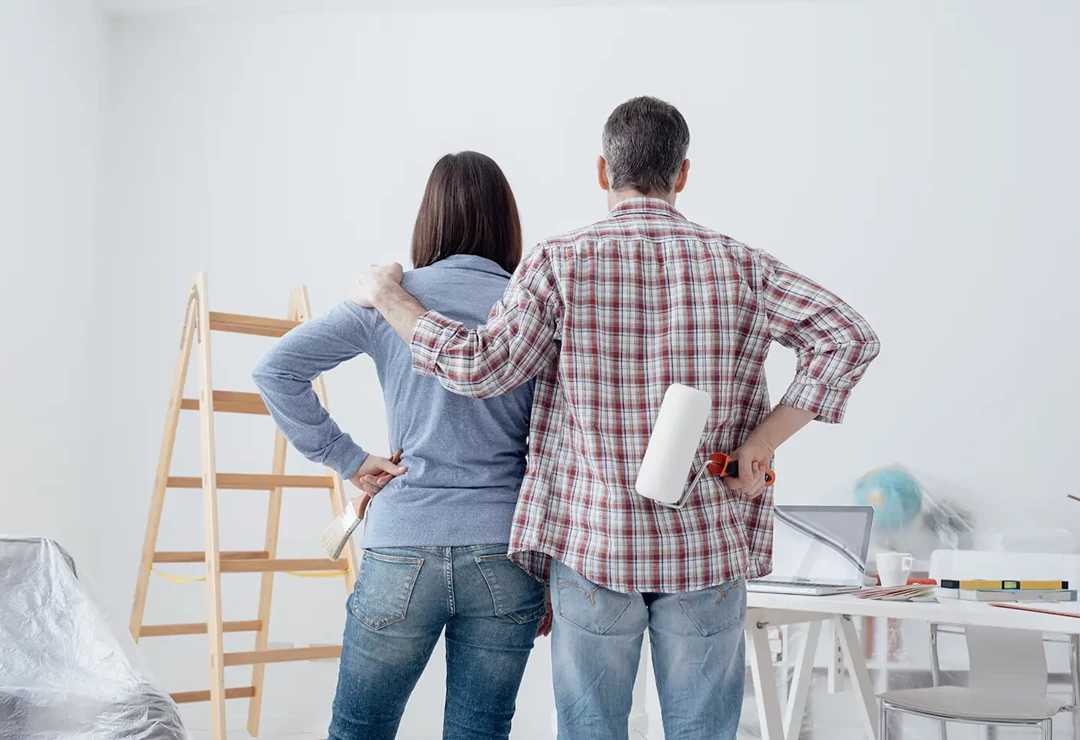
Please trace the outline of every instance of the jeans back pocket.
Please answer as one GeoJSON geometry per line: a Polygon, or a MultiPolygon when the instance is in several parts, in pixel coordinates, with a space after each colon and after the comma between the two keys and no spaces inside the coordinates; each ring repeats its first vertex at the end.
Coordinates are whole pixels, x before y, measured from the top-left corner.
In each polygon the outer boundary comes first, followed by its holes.
{"type": "Polygon", "coordinates": [[[388,555],[365,550],[361,560],[357,582],[349,602],[349,608],[354,617],[373,630],[379,630],[405,619],[414,586],[423,564],[423,558],[388,555]]]}
{"type": "Polygon", "coordinates": [[[616,592],[599,586],[562,563],[555,560],[553,564],[553,579],[552,587],[556,594],[555,600],[558,616],[584,630],[596,635],[606,635],[616,624],[638,596],[616,592]]]}
{"type": "Polygon", "coordinates": [[[707,637],[736,626],[741,633],[745,621],[747,596],[744,579],[740,578],[703,590],[679,594],[679,603],[688,618],[702,636],[707,637]]]}
{"type": "Polygon", "coordinates": [[[491,595],[496,616],[507,617],[519,624],[525,624],[539,620],[545,614],[545,586],[529,575],[504,553],[500,554],[477,556],[475,561],[491,595]]]}

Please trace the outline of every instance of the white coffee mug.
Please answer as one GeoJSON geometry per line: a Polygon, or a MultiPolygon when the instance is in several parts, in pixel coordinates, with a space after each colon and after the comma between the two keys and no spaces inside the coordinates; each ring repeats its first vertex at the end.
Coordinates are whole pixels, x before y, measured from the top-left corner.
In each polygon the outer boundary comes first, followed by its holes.
{"type": "Polygon", "coordinates": [[[902,586],[907,584],[909,574],[914,564],[914,558],[910,553],[882,552],[876,555],[877,570],[881,585],[885,587],[902,586]]]}

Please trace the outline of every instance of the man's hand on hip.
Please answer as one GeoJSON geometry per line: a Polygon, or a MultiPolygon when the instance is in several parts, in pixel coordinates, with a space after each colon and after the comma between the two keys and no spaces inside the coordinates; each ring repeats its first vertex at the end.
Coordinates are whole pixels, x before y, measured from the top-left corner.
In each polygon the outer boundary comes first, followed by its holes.
{"type": "Polygon", "coordinates": [[[397,262],[386,265],[379,266],[375,265],[360,271],[349,292],[349,299],[363,307],[371,308],[376,307],[377,297],[386,287],[400,285],[404,269],[397,262]]]}
{"type": "Polygon", "coordinates": [[[769,467],[775,451],[769,443],[760,437],[752,436],[739,448],[732,455],[738,462],[739,476],[730,480],[728,484],[730,489],[739,492],[752,499],[760,495],[765,489],[765,472],[769,467]]]}
{"type": "Polygon", "coordinates": [[[750,498],[757,498],[765,489],[765,471],[769,468],[776,449],[794,434],[815,418],[816,412],[796,408],[782,404],[777,406],[753,431],[742,446],[732,454],[739,464],[739,476],[729,483],[730,488],[750,498]]]}

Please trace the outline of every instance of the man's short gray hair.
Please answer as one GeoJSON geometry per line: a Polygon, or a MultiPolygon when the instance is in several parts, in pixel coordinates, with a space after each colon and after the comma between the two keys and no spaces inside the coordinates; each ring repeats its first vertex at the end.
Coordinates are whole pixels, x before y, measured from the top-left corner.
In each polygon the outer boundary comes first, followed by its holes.
{"type": "Polygon", "coordinates": [[[689,146],[689,130],[685,119],[673,105],[653,97],[644,96],[632,99],[618,106],[608,118],[604,128],[602,146],[607,168],[610,188],[615,191],[631,188],[645,194],[665,194],[672,191],[689,146]]]}

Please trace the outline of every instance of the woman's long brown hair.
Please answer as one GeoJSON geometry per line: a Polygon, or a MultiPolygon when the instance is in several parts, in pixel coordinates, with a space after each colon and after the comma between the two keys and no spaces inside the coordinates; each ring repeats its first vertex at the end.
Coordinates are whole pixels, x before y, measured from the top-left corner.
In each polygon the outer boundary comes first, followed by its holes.
{"type": "Polygon", "coordinates": [[[415,224],[411,247],[411,258],[415,268],[425,267],[454,254],[478,255],[493,261],[512,274],[521,260],[522,246],[521,225],[513,192],[501,169],[490,157],[476,152],[465,151],[441,157],[431,172],[415,224]]]}

